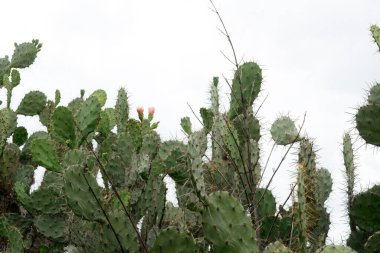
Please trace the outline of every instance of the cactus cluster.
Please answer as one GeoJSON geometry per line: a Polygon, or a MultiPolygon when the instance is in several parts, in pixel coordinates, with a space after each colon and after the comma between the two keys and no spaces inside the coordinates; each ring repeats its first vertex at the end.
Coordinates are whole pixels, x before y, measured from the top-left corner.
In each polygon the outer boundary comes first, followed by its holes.
{"type": "MultiPolygon", "coordinates": [[[[7,103],[0,111],[0,252],[143,252],[188,252],[241,253],[298,252],[302,253],[353,252],[378,252],[380,237],[380,189],[378,185],[362,193],[354,195],[355,173],[354,157],[349,134],[344,137],[343,151],[347,177],[348,210],[352,232],[347,244],[352,247],[325,245],[330,222],[325,203],[332,189],[332,179],[328,170],[317,165],[315,143],[299,129],[289,116],[281,116],[272,123],[270,131],[274,144],[284,146],[289,150],[295,145],[298,149],[298,160],[294,169],[295,180],[289,196],[293,196],[292,203],[278,203],[270,190],[272,179],[265,185],[262,179],[264,170],[261,162],[262,128],[256,116],[257,110],[254,103],[260,92],[263,78],[261,68],[254,62],[243,63],[236,70],[231,83],[230,107],[227,112],[220,111],[219,90],[219,79],[214,77],[210,89],[210,106],[199,109],[203,125],[201,129],[193,129],[189,116],[182,118],[181,125],[187,137],[187,143],[174,140],[162,141],[156,131],[158,122],[153,122],[154,110],[150,110],[147,118],[142,108],[138,108],[138,119],[131,118],[127,92],[123,88],[119,90],[114,108],[105,108],[107,94],[102,90],[97,90],[86,97],[84,91],[66,106],[60,104],[60,92],[56,91],[54,100],[50,100],[40,91],[28,92],[15,110],[11,108],[12,91],[21,81],[18,69],[25,68],[33,63],[42,46],[36,39],[29,43],[16,44],[11,61],[7,56],[0,59],[0,88],[4,87],[7,93],[7,103]],[[29,133],[25,127],[18,124],[17,115],[38,116],[46,131],[29,133]],[[166,188],[164,180],[167,175],[174,179],[178,202],[178,207],[166,201],[166,188]],[[47,170],[40,187],[31,193],[34,171],[39,165],[47,170]],[[96,181],[99,173],[103,180],[103,187],[96,181]]],[[[380,145],[380,138],[377,130],[380,108],[378,84],[370,92],[367,105],[359,108],[356,118],[359,133],[369,144],[380,145]]],[[[379,44],[379,29],[372,26],[373,37],[379,44]]]]}
{"type": "MultiPolygon", "coordinates": [[[[380,199],[380,185],[375,185],[366,191],[355,194],[354,190],[356,175],[355,159],[350,134],[345,134],[343,141],[343,151],[344,161],[347,183],[347,195],[348,197],[347,206],[351,232],[347,242],[348,245],[359,253],[376,252],[380,251],[380,199]]],[[[380,108],[380,84],[376,83],[370,89],[365,104],[358,108],[355,116],[356,128],[359,134],[366,143],[378,147],[380,146],[379,130],[380,108]]],[[[374,40],[380,52],[380,28],[374,24],[370,29],[374,40]]]]}

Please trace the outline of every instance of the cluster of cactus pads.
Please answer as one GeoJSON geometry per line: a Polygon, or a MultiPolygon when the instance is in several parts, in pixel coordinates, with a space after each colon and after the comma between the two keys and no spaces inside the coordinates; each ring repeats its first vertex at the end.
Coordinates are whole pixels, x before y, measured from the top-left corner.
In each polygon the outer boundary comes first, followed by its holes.
{"type": "MultiPolygon", "coordinates": [[[[348,210],[352,232],[346,246],[325,245],[330,223],[325,203],[332,189],[332,179],[328,170],[317,166],[315,149],[312,141],[301,133],[292,119],[282,115],[272,125],[270,130],[274,144],[298,149],[298,161],[295,170],[296,178],[289,195],[292,201],[278,204],[270,190],[272,179],[265,185],[262,179],[266,167],[261,164],[261,128],[254,103],[261,89],[262,75],[260,67],[255,62],[246,62],[237,68],[231,83],[230,108],[226,113],[219,110],[219,78],[213,78],[210,90],[210,107],[200,109],[202,129],[193,130],[189,117],[181,118],[181,125],[187,137],[187,142],[174,140],[162,141],[156,131],[152,112],[146,118],[140,109],[138,119],[131,119],[127,93],[123,88],[119,90],[114,108],[105,108],[107,96],[104,90],[98,90],[86,97],[84,91],[66,106],[60,104],[60,92],[56,91],[54,100],[49,100],[41,91],[32,91],[25,95],[17,109],[11,109],[12,90],[20,84],[20,69],[31,66],[42,46],[36,39],[29,43],[16,44],[11,60],[7,56],[0,59],[0,88],[5,88],[7,100],[0,111],[0,252],[24,252],[126,252],[175,253],[212,252],[217,253],[298,252],[302,253],[359,252],[380,252],[380,185],[354,196],[355,171],[353,151],[349,135],[344,138],[344,155],[348,186],[348,210]],[[47,130],[31,133],[23,126],[18,125],[18,115],[37,116],[47,130]],[[167,175],[174,180],[179,206],[166,201],[166,187],[163,180],[167,175]],[[39,165],[47,170],[38,190],[30,191],[35,170],[39,165]],[[102,187],[96,179],[100,174],[103,180],[102,187]]],[[[380,83],[371,89],[367,105],[360,108],[356,117],[359,133],[370,144],[379,145],[380,83]]],[[[380,34],[378,27],[371,27],[372,33],[378,45],[380,34]]]]}

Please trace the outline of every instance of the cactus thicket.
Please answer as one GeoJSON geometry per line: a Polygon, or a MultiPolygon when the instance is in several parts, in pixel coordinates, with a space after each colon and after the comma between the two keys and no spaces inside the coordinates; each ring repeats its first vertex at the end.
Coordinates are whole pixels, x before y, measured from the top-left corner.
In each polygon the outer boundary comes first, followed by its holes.
{"type": "MultiPolygon", "coordinates": [[[[21,82],[19,69],[26,68],[34,62],[42,46],[36,39],[29,43],[16,44],[12,58],[6,57],[0,59],[0,87],[6,89],[7,101],[0,110],[0,251],[11,252],[141,252],[145,253],[174,252],[254,253],[285,252],[315,253],[344,252],[378,252],[380,227],[380,190],[378,185],[362,193],[354,194],[355,176],[354,157],[350,135],[345,134],[343,145],[344,164],[346,169],[348,204],[351,232],[348,245],[352,247],[325,245],[330,222],[325,204],[332,190],[332,180],[329,170],[319,167],[314,142],[300,130],[289,116],[279,116],[272,125],[270,131],[274,144],[284,146],[288,151],[293,147],[298,147],[298,160],[294,172],[296,176],[292,190],[293,202],[286,205],[277,203],[270,189],[272,179],[265,185],[262,179],[264,169],[261,163],[262,134],[264,130],[256,116],[257,110],[255,103],[260,93],[263,79],[261,67],[254,62],[237,63],[231,84],[230,107],[227,112],[220,111],[219,79],[214,76],[210,89],[210,106],[199,109],[202,129],[193,129],[189,116],[182,118],[180,123],[187,138],[186,142],[174,140],[162,141],[156,130],[159,122],[154,122],[154,108],[145,116],[142,108],[138,108],[138,119],[131,118],[127,91],[122,87],[118,92],[115,107],[105,108],[107,93],[98,89],[88,96],[81,89],[80,96],[62,106],[60,92],[56,90],[54,99],[49,100],[42,91],[32,91],[26,94],[16,109],[11,107],[12,92],[21,82]],[[45,130],[31,133],[18,122],[18,115],[39,117],[45,130]],[[174,180],[179,206],[166,202],[166,188],[164,180],[167,175],[174,180]],[[38,166],[46,169],[41,187],[30,192],[34,171],[38,166]],[[99,173],[105,186],[100,186],[96,179],[99,173]]],[[[367,104],[359,108],[356,118],[358,132],[367,143],[380,146],[380,136],[377,130],[380,115],[379,84],[370,90],[367,104]]],[[[371,29],[375,41],[379,44],[379,29],[375,25],[371,29]]]]}

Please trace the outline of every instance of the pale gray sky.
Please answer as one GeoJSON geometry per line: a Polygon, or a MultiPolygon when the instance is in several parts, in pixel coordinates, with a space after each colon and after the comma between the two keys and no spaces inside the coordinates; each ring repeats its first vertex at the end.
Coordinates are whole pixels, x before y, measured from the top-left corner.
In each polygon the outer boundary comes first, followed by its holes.
{"type": "MultiPolygon", "coordinates": [[[[181,116],[192,116],[194,125],[198,125],[187,105],[187,101],[197,110],[208,103],[208,86],[214,75],[231,77],[233,66],[221,55],[220,50],[230,56],[230,49],[226,40],[217,29],[220,25],[207,0],[168,0],[152,1],[136,0],[132,1],[112,0],[103,1],[93,0],[66,0],[52,1],[2,0],[0,20],[2,36],[0,44],[0,56],[13,53],[13,42],[22,42],[37,38],[44,44],[35,64],[29,69],[22,71],[22,83],[14,92],[14,109],[26,91],[39,89],[53,99],[55,89],[61,90],[64,104],[76,97],[82,87],[88,94],[97,89],[105,89],[109,95],[108,106],[114,105],[116,91],[122,86],[127,88],[133,108],[140,105],[157,107],[156,118],[161,121],[158,131],[165,138],[183,138],[179,124],[181,116]]],[[[369,26],[374,23],[380,24],[380,2],[376,0],[290,0],[286,1],[262,0],[214,0],[233,38],[238,55],[245,60],[255,60],[263,67],[265,77],[261,99],[269,95],[260,114],[267,129],[279,113],[289,113],[301,123],[302,115],[307,112],[305,128],[310,136],[314,138],[320,150],[318,154],[320,165],[329,169],[334,179],[334,192],[328,202],[332,220],[329,239],[338,243],[347,237],[347,222],[342,211],[345,198],[343,191],[343,159],[341,155],[341,139],[345,130],[353,129],[353,109],[363,102],[366,90],[376,80],[380,81],[380,56],[370,36],[369,26]]],[[[358,159],[358,173],[361,180],[358,190],[380,182],[380,164],[379,153],[359,140],[356,144],[358,159]]],[[[291,180],[289,176],[296,170],[291,166],[297,155],[290,156],[272,186],[279,202],[284,199],[291,180]]],[[[21,121],[36,130],[38,120],[28,118],[21,121]]],[[[262,147],[267,154],[271,144],[263,140],[262,147]]],[[[229,92],[227,86],[223,83],[222,94],[229,92]]],[[[277,163],[279,158],[274,157],[271,167],[277,163]]],[[[276,154],[282,154],[281,147],[276,154]]],[[[267,134],[264,140],[270,140],[267,134]]],[[[5,97],[1,90],[0,97],[5,97]]]]}

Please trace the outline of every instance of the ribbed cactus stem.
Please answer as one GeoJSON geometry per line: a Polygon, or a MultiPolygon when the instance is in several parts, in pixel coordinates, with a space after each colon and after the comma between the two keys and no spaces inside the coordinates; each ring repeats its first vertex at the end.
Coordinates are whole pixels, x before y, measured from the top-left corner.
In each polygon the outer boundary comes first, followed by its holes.
{"type": "Polygon", "coordinates": [[[370,29],[370,30],[372,34],[372,36],[375,42],[379,48],[380,51],[380,28],[376,25],[372,25],[370,29]]]}
{"type": "MultiPolygon", "coordinates": [[[[299,173],[297,179],[297,193],[298,205],[296,209],[296,227],[295,229],[297,232],[294,248],[296,252],[305,253],[307,252],[306,246],[307,242],[307,224],[306,219],[307,221],[306,210],[306,194],[303,173],[299,173]]],[[[299,163],[299,170],[303,170],[304,169],[299,163]]]]}
{"type": "MultiPolygon", "coordinates": [[[[347,183],[347,194],[348,200],[347,204],[349,211],[351,208],[354,197],[355,175],[355,171],[354,156],[351,139],[350,134],[346,133],[343,138],[343,154],[345,170],[346,177],[347,183]]],[[[350,219],[350,227],[352,231],[356,231],[356,227],[352,219],[350,219]]]]}
{"type": "Polygon", "coordinates": [[[304,252],[306,240],[312,244],[313,244],[315,238],[313,238],[312,233],[316,226],[319,218],[319,215],[317,209],[317,185],[316,170],[315,153],[313,149],[313,144],[309,139],[305,139],[300,142],[300,146],[298,162],[298,175],[297,179],[298,189],[298,196],[299,210],[296,210],[300,213],[298,214],[299,222],[299,242],[300,252],[304,252]]]}
{"type": "Polygon", "coordinates": [[[218,77],[214,77],[210,88],[210,92],[211,108],[214,115],[218,115],[219,113],[219,108],[220,104],[219,97],[219,88],[218,83],[219,85],[219,79],[218,77]]]}

